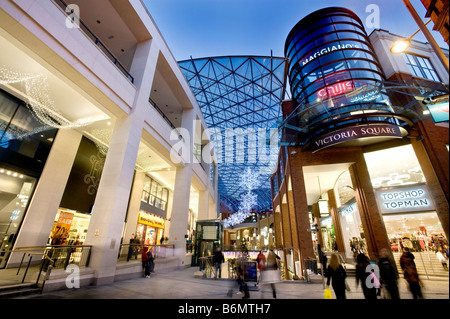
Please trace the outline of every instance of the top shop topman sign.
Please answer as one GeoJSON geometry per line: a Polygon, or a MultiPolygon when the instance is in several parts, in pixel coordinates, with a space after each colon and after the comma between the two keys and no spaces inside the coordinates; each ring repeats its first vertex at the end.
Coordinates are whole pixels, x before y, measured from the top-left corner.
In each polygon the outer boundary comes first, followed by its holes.
{"type": "Polygon", "coordinates": [[[389,189],[376,189],[375,192],[378,205],[382,214],[388,214],[408,212],[414,212],[435,210],[434,204],[428,192],[426,185],[422,184],[415,184],[417,185],[409,186],[397,187],[389,189]]]}

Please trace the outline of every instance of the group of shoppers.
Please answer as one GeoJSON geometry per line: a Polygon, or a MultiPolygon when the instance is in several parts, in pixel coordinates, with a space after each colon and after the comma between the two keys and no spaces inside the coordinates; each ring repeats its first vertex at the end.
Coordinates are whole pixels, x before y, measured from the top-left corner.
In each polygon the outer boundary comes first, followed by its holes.
{"type": "MultiPolygon", "coordinates": [[[[377,263],[370,261],[368,257],[362,253],[358,254],[356,266],[356,285],[361,285],[365,299],[377,299],[383,290],[384,298],[391,299],[400,299],[398,284],[399,277],[396,268],[390,258],[390,252],[386,249],[382,249],[377,263]]],[[[340,262],[337,254],[333,253],[326,269],[327,285],[329,288],[330,282],[335,293],[336,299],[346,299],[346,291],[350,289],[347,282],[347,275],[346,271],[340,262]]],[[[404,277],[408,284],[409,289],[414,299],[422,299],[423,295],[421,289],[422,284],[419,277],[413,255],[408,248],[405,248],[403,253],[400,258],[400,264],[404,277]]]]}

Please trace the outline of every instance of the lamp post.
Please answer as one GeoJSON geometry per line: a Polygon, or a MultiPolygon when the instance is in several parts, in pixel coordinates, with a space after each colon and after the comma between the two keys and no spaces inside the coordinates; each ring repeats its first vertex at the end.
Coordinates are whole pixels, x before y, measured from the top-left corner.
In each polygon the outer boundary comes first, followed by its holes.
{"type": "Polygon", "coordinates": [[[427,40],[443,65],[448,73],[449,71],[449,61],[446,57],[443,52],[426,26],[429,21],[425,24],[414,8],[411,4],[409,0],[403,0],[403,2],[411,14],[418,25],[420,29],[411,36],[407,38],[396,42],[391,48],[392,53],[400,53],[405,51],[409,46],[411,39],[419,30],[422,31],[427,40]]]}

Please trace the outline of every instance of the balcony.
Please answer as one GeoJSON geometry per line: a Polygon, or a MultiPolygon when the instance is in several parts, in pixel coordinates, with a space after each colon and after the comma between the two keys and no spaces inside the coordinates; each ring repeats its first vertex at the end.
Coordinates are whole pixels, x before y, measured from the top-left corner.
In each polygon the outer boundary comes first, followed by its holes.
{"type": "MultiPolygon", "coordinates": [[[[105,55],[130,82],[134,84],[134,78],[129,72],[134,55],[135,50],[138,42],[130,36],[125,37],[122,33],[119,40],[116,39],[115,43],[123,43],[124,48],[120,48],[118,47],[113,49],[105,44],[108,41],[112,41],[115,37],[114,35],[106,36],[107,35],[99,36],[93,31],[92,21],[89,25],[75,14],[76,13],[68,8],[68,4],[63,0],[50,0],[59,7],[66,16],[77,20],[79,28],[105,55]],[[122,39],[123,38],[127,38],[126,45],[122,39]],[[117,57],[120,51],[121,58],[117,57]],[[113,53],[113,51],[117,51],[117,53],[113,53]]],[[[92,20],[95,11],[94,8],[97,7],[97,1],[95,6],[90,3],[89,11],[86,7],[87,5],[82,1],[74,1],[70,4],[79,5],[80,11],[84,14],[90,13],[89,20],[92,20]]],[[[101,24],[101,20],[96,20],[96,24],[101,24]]],[[[127,29],[125,24],[121,29],[127,29]]],[[[114,12],[113,7],[108,10],[114,12]]],[[[110,20],[113,14],[110,14],[109,16],[110,20]]],[[[117,24],[122,24],[117,21],[117,24]]],[[[102,8],[96,8],[100,10],[102,8]]]]}

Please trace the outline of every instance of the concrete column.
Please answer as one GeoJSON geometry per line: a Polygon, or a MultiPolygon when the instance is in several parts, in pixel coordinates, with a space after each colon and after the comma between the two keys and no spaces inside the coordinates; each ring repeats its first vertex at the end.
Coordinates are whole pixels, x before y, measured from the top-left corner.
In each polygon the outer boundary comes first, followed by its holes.
{"type": "Polygon", "coordinates": [[[189,212],[190,193],[192,174],[193,146],[194,137],[193,139],[195,113],[193,109],[183,110],[182,126],[189,134],[191,136],[184,136],[185,142],[188,143],[187,147],[189,154],[183,154],[183,157],[186,161],[184,166],[177,167],[173,196],[174,199],[172,208],[170,225],[169,244],[175,244],[175,256],[179,258],[179,266],[183,266],[186,254],[186,243],[185,234],[187,234],[187,227],[189,212]]]}
{"type": "Polygon", "coordinates": [[[130,193],[138,151],[144,123],[144,114],[150,106],[148,102],[154,77],[157,59],[159,51],[151,40],[138,45],[131,72],[135,77],[135,84],[138,89],[133,108],[128,117],[121,119],[117,119],[112,136],[94,206],[85,244],[92,245],[91,257],[89,266],[95,270],[95,285],[113,283],[117,260],[130,193]]]}
{"type": "Polygon", "coordinates": [[[145,173],[141,172],[135,172],[133,184],[129,203],[128,207],[128,211],[126,221],[126,227],[123,238],[122,240],[123,244],[128,244],[130,238],[132,234],[136,232],[137,222],[140,210],[140,207],[145,178],[145,173]]]}
{"type": "Polygon", "coordinates": [[[209,192],[207,191],[200,191],[199,194],[198,216],[198,220],[206,220],[211,219],[209,212],[210,208],[209,201],[209,192]]]}
{"type": "MultiPolygon", "coordinates": [[[[50,152],[32,198],[16,241],[14,247],[42,246],[46,244],[52,228],[70,173],[82,138],[82,134],[74,130],[66,130],[60,129],[55,138],[50,152]]],[[[13,254],[9,259],[8,266],[13,266],[19,263],[22,255],[13,254]]]]}

